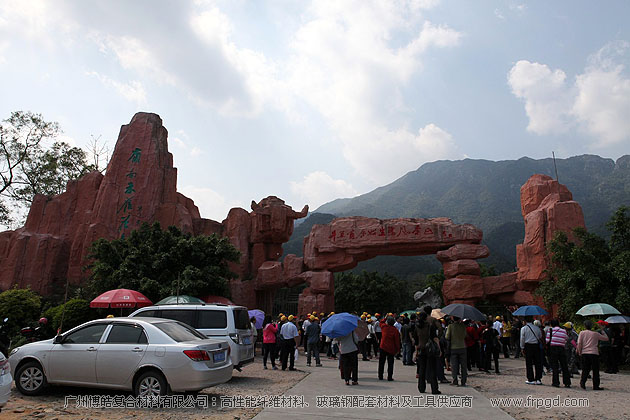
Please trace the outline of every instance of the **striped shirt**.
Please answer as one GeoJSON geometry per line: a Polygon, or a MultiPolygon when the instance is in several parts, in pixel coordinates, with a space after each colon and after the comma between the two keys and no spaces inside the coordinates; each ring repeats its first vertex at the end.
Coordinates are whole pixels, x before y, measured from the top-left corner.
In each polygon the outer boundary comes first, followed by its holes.
{"type": "Polygon", "coordinates": [[[554,327],[548,331],[546,338],[546,342],[552,346],[557,346],[564,347],[568,338],[568,336],[564,328],[554,327]]]}

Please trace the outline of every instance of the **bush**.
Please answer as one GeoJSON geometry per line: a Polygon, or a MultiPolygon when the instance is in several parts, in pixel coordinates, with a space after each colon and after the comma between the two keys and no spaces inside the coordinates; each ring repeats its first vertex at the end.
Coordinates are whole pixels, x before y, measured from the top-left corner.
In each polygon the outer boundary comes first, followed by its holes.
{"type": "Polygon", "coordinates": [[[63,331],[66,331],[85,322],[95,318],[97,314],[90,311],[89,302],[83,299],[74,298],[63,304],[50,308],[42,315],[48,319],[48,324],[55,333],[61,325],[62,317],[63,315],[63,331]]]}
{"type": "Polygon", "coordinates": [[[41,303],[41,299],[39,295],[28,288],[26,289],[19,289],[15,287],[0,293],[0,319],[9,318],[7,325],[7,329],[9,337],[16,337],[22,327],[35,323],[39,319],[41,303]]]}

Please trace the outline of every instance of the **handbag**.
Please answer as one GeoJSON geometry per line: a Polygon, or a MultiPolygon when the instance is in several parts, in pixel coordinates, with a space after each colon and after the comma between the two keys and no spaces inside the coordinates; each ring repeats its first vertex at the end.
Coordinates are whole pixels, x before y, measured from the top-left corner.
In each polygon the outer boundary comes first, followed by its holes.
{"type": "Polygon", "coordinates": [[[440,353],[440,349],[438,344],[436,343],[431,339],[429,339],[425,345],[425,349],[427,356],[432,357],[439,357],[440,353]]]}

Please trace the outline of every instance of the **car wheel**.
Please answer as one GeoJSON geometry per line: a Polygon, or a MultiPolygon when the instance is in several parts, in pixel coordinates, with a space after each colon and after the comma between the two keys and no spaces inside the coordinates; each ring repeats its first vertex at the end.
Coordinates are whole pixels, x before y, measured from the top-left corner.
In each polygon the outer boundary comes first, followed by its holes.
{"type": "Polygon", "coordinates": [[[153,397],[166,395],[168,386],[164,377],[160,372],[153,370],[143,373],[136,381],[134,391],[135,395],[139,397],[153,397]]]}
{"type": "Polygon", "coordinates": [[[47,380],[41,366],[38,362],[32,361],[21,365],[16,373],[15,383],[16,387],[20,393],[31,396],[41,394],[47,385],[47,380]]]}

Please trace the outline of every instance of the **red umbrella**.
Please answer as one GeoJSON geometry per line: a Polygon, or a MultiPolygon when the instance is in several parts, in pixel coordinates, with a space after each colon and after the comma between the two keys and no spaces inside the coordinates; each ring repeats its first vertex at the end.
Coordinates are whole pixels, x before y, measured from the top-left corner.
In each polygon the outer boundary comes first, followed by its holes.
{"type": "Polygon", "coordinates": [[[216,303],[230,305],[235,305],[232,301],[227,298],[220,296],[211,295],[201,297],[202,301],[203,300],[207,303],[211,304],[216,303]]]}
{"type": "Polygon", "coordinates": [[[129,308],[149,306],[153,303],[145,296],[141,293],[133,290],[125,289],[116,289],[105,292],[90,302],[90,308],[129,308]]]}

